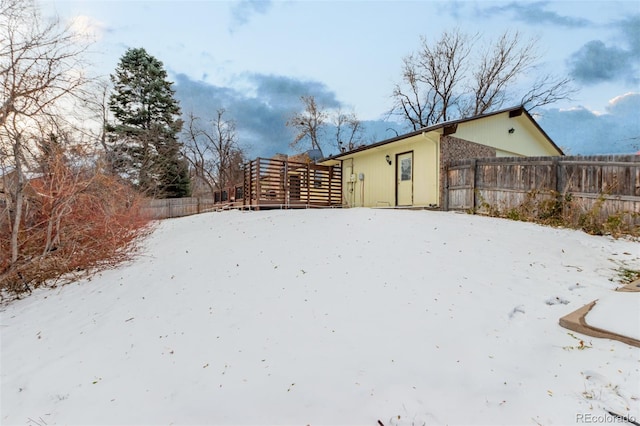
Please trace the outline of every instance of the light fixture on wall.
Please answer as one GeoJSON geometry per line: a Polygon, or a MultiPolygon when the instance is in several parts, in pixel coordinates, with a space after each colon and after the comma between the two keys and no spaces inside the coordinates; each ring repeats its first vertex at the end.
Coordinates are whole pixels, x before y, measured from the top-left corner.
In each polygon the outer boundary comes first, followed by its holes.
{"type": "Polygon", "coordinates": [[[509,134],[513,134],[515,131],[515,129],[514,128],[510,128],[508,131],[509,134]]]}
{"type": "Polygon", "coordinates": [[[389,155],[386,155],[385,159],[388,164],[391,165],[392,163],[392,161],[389,155]]]}

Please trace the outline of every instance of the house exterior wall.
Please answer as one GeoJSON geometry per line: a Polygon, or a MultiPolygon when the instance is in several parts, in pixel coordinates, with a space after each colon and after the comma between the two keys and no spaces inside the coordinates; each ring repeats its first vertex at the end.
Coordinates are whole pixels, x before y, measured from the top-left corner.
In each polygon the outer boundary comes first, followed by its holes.
{"type": "Polygon", "coordinates": [[[413,152],[413,206],[424,206],[437,203],[439,197],[438,174],[439,141],[421,134],[389,144],[355,153],[342,159],[343,186],[343,205],[350,207],[392,207],[396,205],[396,155],[408,152],[413,152]],[[393,164],[388,164],[385,158],[388,154],[393,164]],[[359,179],[360,174],[364,174],[364,180],[359,179]]]}
{"type": "Polygon", "coordinates": [[[509,112],[500,114],[460,124],[454,136],[460,139],[468,140],[492,147],[496,149],[496,156],[500,157],[509,156],[554,156],[561,155],[551,145],[547,143],[543,136],[536,127],[524,114],[513,118],[509,118],[509,112]],[[508,132],[513,128],[513,133],[508,132]]]}

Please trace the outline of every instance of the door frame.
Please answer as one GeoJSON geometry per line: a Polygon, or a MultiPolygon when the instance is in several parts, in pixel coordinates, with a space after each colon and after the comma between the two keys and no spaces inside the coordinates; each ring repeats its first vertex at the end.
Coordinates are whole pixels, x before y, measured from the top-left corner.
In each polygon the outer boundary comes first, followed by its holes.
{"type": "Polygon", "coordinates": [[[398,176],[400,164],[398,160],[400,156],[403,156],[407,154],[411,154],[411,203],[408,205],[401,205],[404,206],[412,206],[414,198],[414,176],[415,160],[414,150],[397,153],[395,156],[395,163],[396,161],[394,177],[395,177],[394,183],[395,191],[395,206],[400,207],[398,203],[398,196],[399,176],[398,176]]]}

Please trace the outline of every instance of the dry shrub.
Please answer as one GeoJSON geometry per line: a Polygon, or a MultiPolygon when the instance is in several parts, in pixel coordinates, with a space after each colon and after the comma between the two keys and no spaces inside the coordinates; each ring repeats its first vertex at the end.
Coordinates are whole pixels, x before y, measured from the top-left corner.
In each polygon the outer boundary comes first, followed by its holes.
{"type": "MultiPolygon", "coordinates": [[[[25,189],[22,226],[18,238],[19,255],[17,262],[11,263],[8,255],[0,257],[0,290],[15,295],[25,292],[42,285],[54,285],[72,280],[102,268],[110,267],[130,258],[135,248],[135,243],[138,238],[148,232],[150,220],[141,210],[142,198],[134,190],[115,177],[93,169],[76,170],[59,160],[49,163],[46,171],[40,176],[29,181],[25,189]]],[[[11,222],[8,214],[0,216],[0,253],[10,253],[11,222]]]]}
{"type": "Polygon", "coordinates": [[[490,216],[501,217],[514,220],[534,222],[546,225],[580,229],[587,233],[594,235],[610,235],[617,238],[625,235],[633,237],[640,237],[640,214],[635,212],[621,211],[612,213],[604,211],[603,207],[607,199],[602,193],[594,203],[585,204],[569,193],[562,194],[551,190],[548,197],[540,197],[541,193],[534,190],[527,193],[524,201],[515,207],[507,208],[491,205],[480,197],[482,212],[490,216]]]}

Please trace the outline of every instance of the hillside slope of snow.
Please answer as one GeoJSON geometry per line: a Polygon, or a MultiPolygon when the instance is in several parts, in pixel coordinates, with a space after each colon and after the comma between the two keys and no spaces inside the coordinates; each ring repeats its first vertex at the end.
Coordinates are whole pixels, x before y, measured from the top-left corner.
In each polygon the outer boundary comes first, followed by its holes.
{"type": "MultiPolygon", "coordinates": [[[[214,213],[163,221],[143,244],[142,252],[134,261],[72,285],[38,292],[0,308],[1,357],[0,420],[2,424],[132,425],[155,424],[304,425],[449,424],[562,425],[579,423],[580,416],[609,416],[608,411],[640,419],[640,349],[614,341],[579,335],[558,326],[558,318],[598,298],[604,301],[615,287],[618,267],[640,269],[639,243],[587,235],[581,232],[476,216],[441,212],[350,209],[214,213]]],[[[619,318],[600,318],[600,327],[619,318]]]]}

